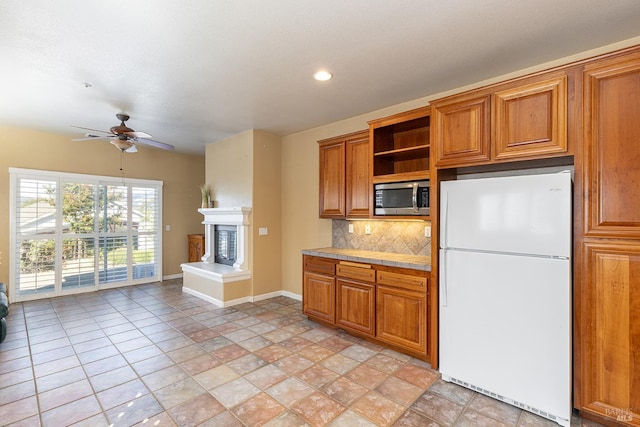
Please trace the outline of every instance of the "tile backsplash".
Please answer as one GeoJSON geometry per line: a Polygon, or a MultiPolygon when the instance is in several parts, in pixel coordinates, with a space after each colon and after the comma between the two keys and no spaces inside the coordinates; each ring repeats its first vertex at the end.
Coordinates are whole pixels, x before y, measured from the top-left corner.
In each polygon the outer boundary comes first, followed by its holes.
{"type": "Polygon", "coordinates": [[[431,239],[424,236],[425,226],[431,222],[401,221],[366,221],[332,220],[332,247],[337,248],[367,250],[413,255],[431,256],[431,239]],[[365,234],[367,224],[370,228],[371,234],[365,234]],[[349,233],[349,224],[353,225],[353,233],[349,233]]]}

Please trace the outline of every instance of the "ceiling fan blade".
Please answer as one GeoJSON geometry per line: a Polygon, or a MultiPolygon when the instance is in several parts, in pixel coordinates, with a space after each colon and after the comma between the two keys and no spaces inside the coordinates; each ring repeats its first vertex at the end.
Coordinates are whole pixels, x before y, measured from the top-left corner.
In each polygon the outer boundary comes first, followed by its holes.
{"type": "Polygon", "coordinates": [[[86,137],[80,138],[75,138],[71,140],[74,141],[83,141],[90,140],[103,139],[103,140],[112,138],[112,136],[106,136],[108,135],[103,136],[95,135],[87,135],[86,137]]]}
{"type": "Polygon", "coordinates": [[[94,129],[90,128],[82,127],[72,125],[70,126],[79,129],[87,130],[89,131],[102,133],[108,136],[114,135],[111,133],[106,131],[94,129]]]}
{"type": "Polygon", "coordinates": [[[140,139],[136,139],[137,142],[154,147],[170,151],[172,151],[176,148],[172,145],[157,141],[148,139],[138,138],[140,139]]]}
{"type": "Polygon", "coordinates": [[[144,132],[136,131],[130,131],[126,132],[123,132],[124,135],[131,138],[151,138],[152,136],[144,132]]]}

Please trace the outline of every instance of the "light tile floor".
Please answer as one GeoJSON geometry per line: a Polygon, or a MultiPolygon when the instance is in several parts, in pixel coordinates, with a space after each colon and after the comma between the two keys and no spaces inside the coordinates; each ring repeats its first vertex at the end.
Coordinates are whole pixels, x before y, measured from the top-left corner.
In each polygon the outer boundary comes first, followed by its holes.
{"type": "MultiPolygon", "coordinates": [[[[282,297],[222,309],[182,292],[180,279],[171,281],[10,305],[7,339],[0,345],[0,424],[14,426],[116,426],[133,425],[158,426],[362,426],[552,426],[557,425],[529,413],[439,379],[439,374],[424,362],[313,323],[302,314],[300,301],[282,297]]],[[[597,426],[574,416],[573,425],[597,426]]]]}

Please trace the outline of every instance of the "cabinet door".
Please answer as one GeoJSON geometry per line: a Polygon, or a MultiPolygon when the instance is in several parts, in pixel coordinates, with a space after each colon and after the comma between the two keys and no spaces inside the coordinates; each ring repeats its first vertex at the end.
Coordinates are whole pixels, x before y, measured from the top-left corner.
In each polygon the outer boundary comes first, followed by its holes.
{"type": "Polygon", "coordinates": [[[585,234],[594,236],[640,238],[640,55],[634,55],[629,58],[605,61],[586,67],[584,74],[584,108],[585,176],[583,193],[588,196],[585,234]]]}
{"type": "Polygon", "coordinates": [[[369,167],[370,163],[369,132],[365,131],[346,141],[346,205],[346,217],[358,217],[369,218],[370,193],[370,178],[369,167]]]}
{"type": "Polygon", "coordinates": [[[495,133],[493,159],[517,159],[521,157],[528,158],[539,156],[545,156],[567,152],[567,78],[566,75],[559,77],[514,88],[508,89],[495,93],[493,99],[493,126],[495,133]]]}
{"type": "Polygon", "coordinates": [[[375,285],[343,279],[337,279],[336,284],[336,303],[337,307],[336,314],[336,324],[346,328],[373,336],[375,332],[375,285]]]}
{"type": "Polygon", "coordinates": [[[305,271],[303,281],[303,313],[309,316],[332,323],[335,323],[335,281],[334,277],[305,271]]]}
{"type": "Polygon", "coordinates": [[[461,164],[471,164],[488,161],[490,157],[490,120],[489,95],[476,98],[461,100],[452,99],[441,103],[434,104],[432,114],[433,145],[436,152],[435,166],[451,166],[461,164]]]}
{"type": "Polygon", "coordinates": [[[345,141],[338,141],[340,142],[320,143],[319,148],[319,180],[320,184],[319,193],[319,216],[323,218],[345,218],[345,187],[346,183],[345,176],[345,141]]]}
{"type": "Polygon", "coordinates": [[[204,235],[188,235],[188,262],[199,262],[204,254],[204,235]]]}
{"type": "Polygon", "coordinates": [[[376,296],[376,337],[380,340],[422,354],[427,354],[427,340],[426,321],[427,315],[426,294],[402,289],[378,285],[376,296]]]}
{"type": "Polygon", "coordinates": [[[577,298],[581,299],[578,313],[581,330],[578,335],[580,342],[576,367],[580,366],[580,371],[575,374],[580,380],[576,393],[580,400],[579,409],[625,422],[629,425],[638,425],[640,419],[640,243],[616,242],[601,243],[586,243],[583,247],[585,280],[586,286],[578,291],[577,298]]]}

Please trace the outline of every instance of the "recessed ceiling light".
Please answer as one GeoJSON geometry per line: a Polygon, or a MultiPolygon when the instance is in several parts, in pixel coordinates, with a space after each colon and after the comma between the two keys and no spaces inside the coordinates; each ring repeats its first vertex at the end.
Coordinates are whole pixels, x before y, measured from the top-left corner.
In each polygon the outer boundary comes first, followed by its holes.
{"type": "Polygon", "coordinates": [[[320,70],[322,71],[319,71],[314,74],[314,78],[319,81],[325,81],[329,80],[334,76],[329,72],[324,70],[320,70]]]}

